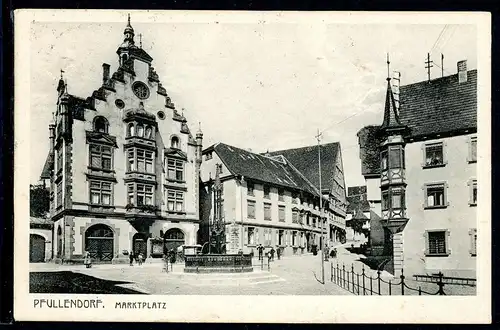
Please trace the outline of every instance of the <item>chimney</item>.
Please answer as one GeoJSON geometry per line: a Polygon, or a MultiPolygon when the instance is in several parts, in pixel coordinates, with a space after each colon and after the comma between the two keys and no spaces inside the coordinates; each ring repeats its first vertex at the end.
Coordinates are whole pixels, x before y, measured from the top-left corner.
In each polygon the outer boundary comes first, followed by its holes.
{"type": "Polygon", "coordinates": [[[106,83],[109,79],[110,69],[110,65],[105,63],[104,62],[102,66],[103,68],[103,83],[106,83]]]}
{"type": "Polygon", "coordinates": [[[467,60],[462,60],[457,63],[457,67],[459,83],[462,83],[467,82],[467,60]]]}

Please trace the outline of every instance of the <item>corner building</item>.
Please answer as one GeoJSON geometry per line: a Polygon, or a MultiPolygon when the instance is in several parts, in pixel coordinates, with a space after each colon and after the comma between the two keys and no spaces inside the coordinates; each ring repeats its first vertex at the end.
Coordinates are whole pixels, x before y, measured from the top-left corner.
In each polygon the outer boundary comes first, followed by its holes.
{"type": "Polygon", "coordinates": [[[467,61],[459,61],[457,65],[457,73],[432,80],[413,83],[400,88],[400,104],[397,104],[388,78],[384,118],[381,126],[366,126],[358,133],[362,171],[366,181],[370,201],[380,200],[379,208],[382,226],[379,235],[385,239],[372,249],[373,255],[389,260],[395,274],[415,275],[443,273],[447,276],[476,277],[477,216],[476,212],[478,184],[476,177],[477,169],[477,70],[467,70],[467,61]]]}
{"type": "Polygon", "coordinates": [[[172,249],[180,245],[195,245],[199,223],[198,183],[203,133],[199,131],[194,138],[188,128],[186,118],[176,110],[152,65],[153,59],[134,42],[134,32],[129,19],[124,34],[124,40],[117,50],[118,66],[115,72],[111,74],[109,64],[102,64],[102,84],[90,97],[82,98],[68,93],[66,82],[61,78],[57,90],[58,94],[55,122],[49,125],[50,137],[50,150],[41,177],[50,181],[51,200],[50,219],[54,222],[52,258],[57,262],[82,262],[85,251],[89,251],[94,262],[127,262],[129,250],[142,253],[145,258],[161,257],[165,247],[172,249]]]}

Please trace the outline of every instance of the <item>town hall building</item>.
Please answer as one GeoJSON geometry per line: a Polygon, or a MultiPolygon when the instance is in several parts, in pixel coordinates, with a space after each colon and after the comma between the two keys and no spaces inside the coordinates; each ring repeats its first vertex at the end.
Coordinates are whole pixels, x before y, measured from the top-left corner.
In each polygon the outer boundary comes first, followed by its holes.
{"type": "Polygon", "coordinates": [[[129,16],[122,43],[117,50],[117,67],[112,74],[110,64],[102,64],[102,84],[88,97],[80,97],[68,93],[67,85],[61,76],[57,90],[57,108],[54,122],[49,125],[50,139],[50,150],[40,179],[50,181],[50,218],[53,222],[52,245],[53,259],[57,262],[81,262],[88,251],[94,262],[120,262],[128,260],[128,254],[133,250],[136,255],[140,253],[146,258],[163,256],[164,248],[174,249],[183,244],[192,245],[196,244],[199,221],[199,176],[203,135],[200,130],[193,136],[182,113],[177,111],[152,64],[153,59],[142,47],[136,45],[129,16]]]}

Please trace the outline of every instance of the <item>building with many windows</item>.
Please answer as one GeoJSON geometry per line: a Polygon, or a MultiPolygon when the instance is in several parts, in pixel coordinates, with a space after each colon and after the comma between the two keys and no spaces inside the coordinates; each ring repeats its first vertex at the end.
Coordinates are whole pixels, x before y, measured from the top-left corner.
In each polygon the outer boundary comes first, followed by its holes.
{"type": "Polygon", "coordinates": [[[118,262],[128,259],[127,255],[132,249],[136,254],[142,253],[145,258],[152,256],[161,257],[164,246],[174,248],[182,244],[195,244],[199,219],[199,169],[201,161],[202,133],[198,132],[193,138],[185,117],[177,111],[161,82],[152,64],[153,58],[134,43],[134,32],[129,20],[124,33],[124,40],[117,50],[118,68],[110,75],[110,64],[102,64],[102,84],[90,97],[82,98],[68,93],[66,82],[61,78],[57,90],[57,107],[54,123],[49,124],[50,138],[50,150],[41,177],[49,181],[51,194],[50,215],[53,222],[53,255],[56,260],[66,262],[81,262],[87,250],[95,262],[118,262]]]}
{"type": "Polygon", "coordinates": [[[399,105],[395,98],[388,78],[385,110],[382,126],[367,126],[358,133],[363,174],[366,180],[368,201],[381,200],[380,213],[383,230],[384,242],[373,254],[390,257],[396,275],[404,269],[405,274],[430,274],[440,272],[452,275],[475,276],[476,256],[477,220],[476,216],[477,196],[476,166],[477,158],[477,70],[467,70],[466,60],[457,64],[457,74],[399,87],[399,105]]]}
{"type": "Polygon", "coordinates": [[[318,155],[318,146],[279,151],[263,155],[254,153],[222,143],[217,143],[203,151],[203,162],[201,166],[201,177],[204,188],[201,193],[201,207],[202,227],[200,231],[200,244],[209,241],[210,226],[214,221],[214,207],[216,203],[214,191],[215,182],[220,182],[222,187],[220,195],[221,214],[226,230],[226,251],[233,252],[256,253],[256,248],[260,243],[266,248],[279,248],[285,256],[310,252],[313,245],[322,246],[321,231],[322,226],[326,243],[332,245],[345,239],[345,222],[346,210],[345,187],[339,143],[321,145],[323,207],[320,211],[320,201],[318,155]]]}

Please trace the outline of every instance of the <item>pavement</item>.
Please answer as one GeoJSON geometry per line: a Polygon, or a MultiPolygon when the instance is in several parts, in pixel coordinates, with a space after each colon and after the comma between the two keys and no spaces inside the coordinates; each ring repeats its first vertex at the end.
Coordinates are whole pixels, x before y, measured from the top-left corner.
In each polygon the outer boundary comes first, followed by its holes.
{"type": "MultiPolygon", "coordinates": [[[[254,271],[250,273],[230,274],[195,274],[183,273],[183,263],[174,264],[172,269],[166,272],[160,260],[147,261],[141,265],[130,266],[126,264],[95,264],[89,269],[82,265],[57,265],[53,263],[39,263],[30,265],[30,292],[51,293],[118,293],[196,295],[348,295],[353,294],[334,283],[331,278],[332,270],[338,267],[360,274],[364,271],[366,276],[377,278],[377,271],[371,269],[359,260],[365,256],[351,253],[345,247],[351,246],[351,242],[337,246],[337,258],[331,258],[327,261],[323,261],[324,269],[324,284],[322,279],[321,252],[316,256],[309,254],[282,257],[271,262],[268,269],[267,259],[261,264],[257,257],[253,258],[254,271]]],[[[445,289],[446,294],[475,294],[475,288],[467,288],[448,285],[445,289]]],[[[437,288],[436,284],[416,282],[408,278],[405,283],[414,288],[421,286],[424,291],[435,292],[437,288]]],[[[380,278],[386,282],[399,283],[400,279],[383,270],[380,278]]],[[[393,286],[392,294],[400,294],[400,287],[393,286]]],[[[405,290],[405,294],[418,294],[417,291],[405,290]]],[[[386,286],[382,287],[381,294],[388,294],[386,286]]]]}
{"type": "Polygon", "coordinates": [[[124,264],[114,265],[108,264],[94,265],[90,268],[86,268],[82,265],[58,265],[50,263],[30,264],[30,270],[32,278],[30,282],[31,292],[54,292],[54,286],[57,292],[61,293],[65,287],[69,294],[88,290],[92,292],[97,289],[101,293],[107,289],[112,293],[142,293],[146,294],[205,295],[350,295],[348,291],[341,288],[330,281],[329,263],[325,261],[325,284],[320,283],[322,279],[320,255],[304,254],[306,255],[284,257],[279,260],[272,261],[268,272],[266,259],[262,270],[259,258],[253,258],[254,272],[238,274],[184,274],[182,264],[174,264],[172,271],[166,273],[161,262],[144,263],[140,266],[124,264]],[[57,278],[57,283],[50,283],[51,278],[57,278]],[[92,285],[85,285],[85,281],[92,283],[92,285]]]}

